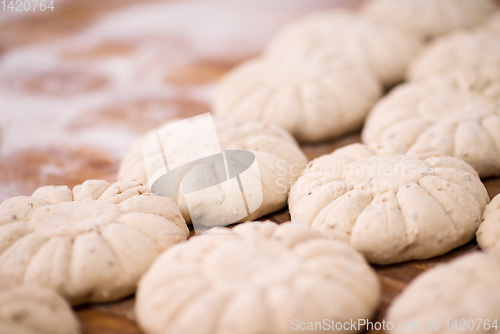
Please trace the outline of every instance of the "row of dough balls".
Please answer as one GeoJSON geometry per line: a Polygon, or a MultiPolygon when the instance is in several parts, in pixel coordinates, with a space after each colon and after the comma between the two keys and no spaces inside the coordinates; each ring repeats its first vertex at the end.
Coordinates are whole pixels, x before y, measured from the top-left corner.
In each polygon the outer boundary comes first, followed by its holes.
{"type": "MultiPolygon", "coordinates": [[[[290,333],[291,318],[306,323],[317,323],[329,318],[342,323],[357,319],[371,319],[377,310],[380,299],[380,284],[374,272],[359,253],[344,243],[330,239],[304,224],[288,223],[277,225],[271,222],[248,222],[231,229],[213,229],[204,235],[195,237],[168,250],[159,257],[140,281],[135,308],[137,319],[142,329],[149,334],[177,333],[182,334],[192,333],[203,327],[203,333],[229,334],[240,333],[290,333]]],[[[484,222],[478,234],[479,245],[486,249],[483,232],[496,247],[496,252],[471,254],[450,264],[439,266],[421,275],[392,303],[385,318],[394,325],[424,323],[420,330],[427,330],[438,320],[442,329],[450,319],[482,319],[488,322],[479,326],[478,333],[488,333],[500,313],[500,246],[500,195],[488,207],[484,215],[484,222]]],[[[444,169],[441,174],[449,175],[454,167],[465,165],[457,159],[438,157],[424,161],[429,165],[444,169]]],[[[425,226],[414,226],[410,234],[420,229],[426,234],[439,233],[439,225],[434,232],[429,228],[436,220],[425,226]]],[[[353,158],[360,153],[359,148],[349,154],[353,158]]],[[[456,189],[447,189],[448,194],[459,193],[456,189]]],[[[456,179],[461,188],[465,185],[463,180],[456,179]]],[[[412,249],[430,246],[421,243],[412,249]]],[[[408,209],[408,203],[402,203],[403,211],[408,209]]],[[[423,204],[418,193],[419,197],[412,199],[423,204]]],[[[372,212],[370,218],[376,218],[377,214],[372,212]]],[[[389,203],[387,213],[391,210],[389,203]]]]}
{"type": "MultiPolygon", "coordinates": [[[[362,133],[363,143],[382,142],[391,146],[395,152],[416,154],[420,153],[437,152],[462,159],[474,167],[482,178],[500,175],[500,90],[500,11],[481,26],[468,30],[460,30],[448,33],[434,39],[415,59],[410,65],[407,78],[411,81],[397,87],[375,105],[369,115],[362,133]]],[[[479,0],[477,8],[482,7],[479,0]]]]}
{"type": "MultiPolygon", "coordinates": [[[[384,86],[388,88],[404,80],[410,67],[410,78],[421,77],[423,72],[434,73],[437,67],[452,67],[448,50],[433,51],[440,42],[440,38],[428,45],[424,45],[425,39],[460,28],[466,28],[483,23],[497,6],[493,0],[446,0],[442,1],[426,0],[374,0],[369,2],[359,14],[342,11],[326,11],[310,15],[286,28],[272,41],[264,55],[243,63],[220,80],[216,88],[213,108],[216,113],[227,116],[234,116],[278,125],[287,130],[301,142],[316,142],[337,137],[360,128],[368,112],[381,96],[384,86]],[[439,56],[427,56],[434,53],[442,54],[439,56]],[[413,61],[416,55],[419,60],[413,61]]],[[[470,45],[466,52],[457,52],[457,64],[468,61],[468,55],[478,49],[470,45]]],[[[493,43],[485,37],[481,45],[494,53],[498,42],[493,43]]],[[[491,32],[499,30],[494,16],[484,29],[491,32]]],[[[452,42],[452,50],[458,42],[452,42]]],[[[490,61],[492,65],[497,58],[490,61]]]]}

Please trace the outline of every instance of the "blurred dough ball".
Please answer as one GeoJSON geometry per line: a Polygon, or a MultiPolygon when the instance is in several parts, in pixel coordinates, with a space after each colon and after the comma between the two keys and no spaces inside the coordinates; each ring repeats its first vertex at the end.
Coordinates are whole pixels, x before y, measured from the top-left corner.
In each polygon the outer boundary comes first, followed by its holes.
{"type": "Polygon", "coordinates": [[[70,306],[60,295],[50,289],[35,285],[18,285],[11,280],[7,276],[0,275],[0,332],[6,334],[75,334],[80,333],[80,328],[77,319],[70,306]]]}
{"type": "Polygon", "coordinates": [[[458,29],[471,27],[482,23],[491,13],[496,7],[495,0],[370,0],[362,9],[362,13],[366,16],[372,18],[401,30],[413,33],[424,38],[429,38],[458,29]]]}
{"type": "Polygon", "coordinates": [[[408,66],[421,47],[421,40],[415,36],[381,24],[368,18],[344,11],[325,11],[309,15],[284,29],[271,43],[267,56],[276,58],[277,63],[286,58],[296,58],[301,59],[320,58],[324,62],[335,61],[334,57],[326,57],[320,55],[327,50],[331,53],[335,52],[357,62],[370,69],[385,86],[391,86],[403,80],[408,66]]]}
{"type": "Polygon", "coordinates": [[[500,315],[500,287],[499,283],[500,271],[500,260],[496,255],[474,252],[449,263],[439,265],[417,277],[395,300],[389,308],[386,320],[394,324],[395,330],[399,324],[420,324],[420,329],[414,328],[413,332],[421,331],[426,333],[437,332],[460,332],[453,328],[467,328],[474,333],[495,333],[499,332],[491,325],[498,326],[498,319],[500,315]]]}
{"type": "Polygon", "coordinates": [[[413,81],[422,79],[439,74],[447,74],[459,71],[467,71],[483,73],[487,73],[498,68],[500,61],[500,36],[490,31],[481,28],[481,30],[463,31],[459,31],[444,35],[432,41],[419,53],[410,66],[408,74],[408,79],[413,81]]]}
{"type": "Polygon", "coordinates": [[[324,63],[304,60],[287,60],[256,58],[243,63],[223,77],[217,84],[214,102],[214,111],[219,115],[242,118],[280,126],[289,132],[301,142],[317,142],[338,137],[360,128],[367,113],[381,95],[381,88],[377,79],[366,69],[344,59],[324,63]]]}
{"type": "Polygon", "coordinates": [[[478,244],[483,250],[487,251],[491,251],[495,252],[500,257],[500,195],[497,195],[486,208],[483,217],[483,221],[480,226],[477,232],[477,240],[478,244]]]}

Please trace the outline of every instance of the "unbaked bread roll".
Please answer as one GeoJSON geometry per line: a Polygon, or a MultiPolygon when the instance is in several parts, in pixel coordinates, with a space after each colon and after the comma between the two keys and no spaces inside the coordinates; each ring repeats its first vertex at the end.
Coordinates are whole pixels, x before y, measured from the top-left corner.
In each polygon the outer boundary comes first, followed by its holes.
{"type": "MultiPolygon", "coordinates": [[[[286,223],[279,226],[271,222],[249,222],[237,226],[233,229],[216,229],[204,235],[194,237],[162,254],[140,281],[136,301],[136,315],[141,328],[148,334],[173,333],[180,334],[203,333],[221,334],[248,333],[290,333],[295,323],[322,322],[326,319],[342,322],[372,317],[378,305],[380,294],[380,287],[376,275],[360,254],[345,244],[327,239],[309,227],[302,224],[286,223]]],[[[343,333],[356,331],[339,331],[343,333]]]]}
{"type": "Polygon", "coordinates": [[[462,159],[471,165],[483,178],[500,174],[500,109],[497,104],[500,100],[500,86],[497,82],[478,77],[478,73],[468,76],[463,72],[454,76],[434,77],[425,81],[408,83],[398,87],[376,105],[369,115],[362,133],[363,143],[383,142],[387,144],[398,146],[399,153],[419,154],[433,151],[462,159]]]}
{"type": "Polygon", "coordinates": [[[483,217],[483,221],[479,227],[477,234],[477,240],[478,244],[483,250],[490,251],[490,250],[494,252],[500,256],[500,195],[497,195],[486,208],[483,217]]]}
{"type": "Polygon", "coordinates": [[[313,59],[325,62],[337,61],[335,55],[342,55],[352,60],[356,60],[360,65],[369,68],[384,85],[391,86],[403,80],[409,64],[420,49],[422,43],[419,37],[386,26],[367,18],[345,11],[333,10],[311,14],[287,27],[271,43],[266,56],[274,58],[279,62],[287,58],[308,60],[313,59]]]}
{"type": "Polygon", "coordinates": [[[19,286],[7,277],[0,275],[0,332],[3,334],[75,334],[80,333],[80,327],[74,314],[67,302],[55,292],[49,289],[35,285],[23,285],[19,286]]]}
{"type": "Polygon", "coordinates": [[[463,331],[477,333],[498,333],[498,323],[500,315],[500,259],[495,255],[477,252],[464,256],[448,264],[439,265],[417,277],[396,299],[389,308],[386,320],[392,323],[396,330],[405,330],[404,326],[419,326],[419,328],[411,328],[413,333],[458,333],[463,331]],[[401,322],[403,327],[397,328],[401,322]]]}
{"type": "Polygon", "coordinates": [[[367,70],[345,59],[339,58],[333,62],[318,62],[302,60],[283,61],[258,58],[243,63],[223,77],[217,84],[214,101],[214,110],[218,115],[237,117],[280,126],[289,132],[301,142],[317,142],[337,137],[360,128],[369,110],[381,95],[380,85],[376,78],[367,70]]]}
{"type": "Polygon", "coordinates": [[[289,204],[292,221],[305,223],[320,231],[332,239],[344,241],[363,253],[369,262],[379,264],[388,264],[420,259],[426,259],[443,254],[473,239],[485,207],[489,201],[488,193],[473,168],[456,158],[431,154],[427,157],[389,154],[380,146],[367,146],[360,144],[353,144],[313,160],[292,187],[289,198],[289,204]]]}
{"type": "MultiPolygon", "coordinates": [[[[38,195],[43,194],[45,199],[51,199],[53,204],[36,197],[20,196],[9,199],[0,204],[0,273],[9,277],[17,282],[35,283],[52,288],[62,294],[74,305],[90,302],[102,302],[115,300],[133,293],[137,282],[159,253],[176,243],[187,239],[189,232],[180,211],[170,199],[153,195],[147,192],[147,188],[137,183],[115,183],[96,200],[90,198],[58,202],[57,198],[66,198],[69,190],[60,191],[67,188],[45,187],[37,190],[34,194],[38,195]]],[[[83,184],[82,188],[102,185],[104,181],[88,181],[83,184]]]]}
{"type": "MultiPolygon", "coordinates": [[[[242,220],[249,220],[254,219],[281,209],[285,206],[291,184],[297,179],[300,172],[306,165],[307,159],[291,135],[282,129],[271,125],[231,118],[212,117],[221,150],[247,150],[253,153],[257,162],[260,181],[252,186],[262,185],[262,205],[242,220]]],[[[168,131],[164,132],[160,130],[179,121],[172,120],[146,134],[130,151],[121,163],[118,178],[124,181],[138,181],[144,184],[148,184],[147,169],[151,175],[160,175],[166,173],[165,162],[162,157],[157,154],[155,149],[156,141],[147,141],[150,137],[156,133],[160,136],[161,142],[166,143],[177,140],[177,138],[171,138],[168,131]]],[[[203,222],[206,227],[219,222],[228,221],[234,214],[234,207],[231,202],[236,197],[230,194],[227,188],[219,186],[222,182],[204,191],[191,193],[189,201],[190,205],[190,211],[186,202],[186,196],[181,193],[172,199],[180,208],[186,221],[191,222],[190,212],[194,212],[200,217],[206,217],[203,222]]],[[[211,155],[210,148],[201,148],[193,142],[175,153],[167,162],[169,166],[180,165],[179,161],[190,161],[190,155],[207,156],[211,155]],[[204,150],[210,153],[204,154],[204,150]]],[[[216,167],[207,163],[207,173],[217,173],[216,167]]],[[[249,195],[248,190],[244,186],[245,196],[249,195]]],[[[248,172],[254,175],[254,171],[249,168],[248,172]]],[[[258,189],[252,193],[257,195],[258,189]]]]}
{"type": "Polygon", "coordinates": [[[498,67],[500,63],[500,36],[492,32],[485,29],[479,29],[470,31],[458,31],[444,35],[434,40],[422,49],[413,61],[409,68],[408,79],[413,80],[425,79],[438,74],[448,74],[457,71],[468,71],[486,73],[490,70],[498,67]]]}
{"type": "Polygon", "coordinates": [[[424,38],[429,38],[461,28],[468,28],[482,23],[496,7],[495,0],[369,0],[362,9],[363,15],[377,20],[383,23],[404,31],[408,31],[424,38]]]}

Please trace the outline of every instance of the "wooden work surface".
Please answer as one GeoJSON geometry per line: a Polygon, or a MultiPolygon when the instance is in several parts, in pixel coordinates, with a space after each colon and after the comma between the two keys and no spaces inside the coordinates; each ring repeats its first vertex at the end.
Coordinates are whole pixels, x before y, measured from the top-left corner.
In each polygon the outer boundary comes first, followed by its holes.
{"type": "MultiPolygon", "coordinates": [[[[121,102],[120,95],[104,107],[92,107],[64,122],[60,127],[49,128],[51,132],[62,131],[59,137],[45,143],[37,132],[20,132],[23,141],[18,145],[11,133],[4,142],[0,152],[0,201],[14,195],[29,195],[37,187],[50,184],[66,184],[71,187],[90,178],[101,178],[114,181],[120,159],[126,151],[121,146],[113,152],[114,146],[106,146],[108,139],[103,140],[103,146],[83,140],[76,143],[71,142],[74,135],[103,126],[118,129],[130,137],[120,137],[125,149],[142,133],[162,121],[175,117],[186,117],[209,111],[209,99],[199,98],[197,94],[204,94],[205,88],[210,89],[213,82],[236,63],[258,52],[266,41],[262,40],[241,52],[233,52],[239,43],[221,41],[220,50],[189,49],[189,39],[179,31],[181,37],[171,34],[161,42],[166,45],[183,46],[183,51],[194,54],[189,60],[170,67],[163,83],[175,92],[165,97],[140,96],[130,101],[121,102]],[[172,110],[166,114],[151,109],[150,103],[172,110]],[[220,56],[225,46],[231,53],[230,57],[220,56]],[[69,145],[60,143],[66,134],[69,145]]],[[[138,2],[137,0],[83,1],[67,0],[59,4],[56,0],[54,13],[28,16],[19,19],[3,20],[0,13],[0,58],[14,50],[27,47],[34,43],[50,44],[79,33],[108,12],[138,2]]],[[[127,334],[140,333],[134,314],[134,297],[113,303],[83,306],[76,309],[84,334],[127,334]]],[[[477,249],[477,242],[473,241],[445,255],[428,261],[416,261],[395,265],[374,267],[378,274],[383,287],[382,302],[376,319],[381,321],[388,306],[410,281],[424,271],[437,264],[446,262],[477,249]]],[[[330,152],[339,147],[360,141],[359,132],[327,143],[302,146],[307,156],[311,159],[330,152]]],[[[288,20],[306,11],[332,6],[325,1],[319,0],[289,12],[285,18],[281,13],[275,25],[269,23],[273,18],[266,18],[269,32],[268,36],[288,20]]],[[[83,56],[96,58],[128,53],[122,44],[110,43],[93,48],[83,56]]],[[[62,103],[71,109],[73,99],[68,102],[63,97],[46,93],[38,88],[36,79],[22,88],[30,99],[34,94],[39,99],[50,96],[54,103],[62,103]]],[[[23,121],[32,125],[57,123],[58,115],[39,111],[44,116],[37,119],[38,112],[36,108],[22,117],[23,121]]],[[[3,124],[0,117],[0,135],[4,136],[7,131],[18,131],[20,111],[14,110],[3,124]]],[[[13,106],[10,90],[3,89],[0,81],[0,115],[5,117],[5,108],[13,106]]],[[[500,193],[500,179],[484,180],[491,198],[500,193]]],[[[289,219],[289,213],[286,209],[264,218],[283,223],[289,219]]],[[[354,7],[362,1],[338,0],[333,2],[337,5],[354,7]]],[[[200,1],[171,1],[183,4],[196,3],[200,1]]],[[[216,11],[221,1],[214,1],[216,11]]],[[[180,16],[190,12],[189,7],[184,13],[180,10],[180,16]]],[[[18,102],[24,99],[21,91],[18,102]]],[[[248,27],[240,33],[248,33],[248,27]]],[[[252,15],[260,16],[258,11],[252,15]]]]}

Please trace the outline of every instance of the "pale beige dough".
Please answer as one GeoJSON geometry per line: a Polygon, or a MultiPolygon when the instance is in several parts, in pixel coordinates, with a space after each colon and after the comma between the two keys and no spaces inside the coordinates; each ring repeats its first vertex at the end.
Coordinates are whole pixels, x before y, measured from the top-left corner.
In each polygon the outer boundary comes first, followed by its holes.
{"type": "MultiPolygon", "coordinates": [[[[63,201],[52,205],[35,197],[20,196],[9,199],[0,204],[0,274],[7,276],[17,282],[34,283],[51,288],[61,293],[74,305],[90,302],[104,302],[118,299],[134,292],[136,283],[159,253],[177,243],[187,239],[189,231],[180,211],[170,199],[153,195],[147,192],[140,183],[114,183],[97,200],[89,198],[76,201],[63,201]]],[[[103,181],[87,181],[80,189],[96,189],[104,185],[103,181]]],[[[58,194],[62,188],[44,188],[34,192],[46,194],[48,189],[58,194]]],[[[94,191],[88,191],[90,198],[94,191]]],[[[54,195],[45,198],[55,199],[54,195]]]]}
{"type": "MultiPolygon", "coordinates": [[[[443,76],[436,76],[423,81],[407,83],[398,87],[380,101],[369,114],[362,133],[362,139],[365,144],[380,142],[393,145],[398,153],[421,154],[435,152],[459,158],[467,162],[483,177],[500,175],[500,107],[500,81],[482,79],[471,72],[462,72],[443,76]]],[[[500,71],[496,70],[497,78],[500,79],[500,71]]],[[[494,76],[495,70],[490,74],[494,76]]]]}
{"type": "Polygon", "coordinates": [[[500,36],[500,10],[498,10],[492,15],[491,15],[484,25],[483,27],[495,33],[500,36]]]}
{"type": "Polygon", "coordinates": [[[473,30],[461,30],[444,35],[432,41],[423,48],[410,65],[407,77],[411,81],[424,79],[439,74],[449,74],[458,71],[476,72],[486,74],[498,67],[500,63],[500,36],[486,29],[477,29],[473,30]]]}
{"type": "Polygon", "coordinates": [[[422,46],[422,40],[415,36],[381,24],[370,19],[347,11],[331,10],[311,14],[285,28],[271,43],[267,52],[267,56],[275,59],[276,64],[288,58],[302,59],[305,61],[336,62],[338,56],[342,55],[370,69],[385,86],[391,86],[403,80],[408,66],[422,46]]]}
{"type": "Polygon", "coordinates": [[[483,215],[483,221],[479,227],[477,234],[477,240],[478,244],[483,250],[496,252],[495,253],[500,256],[500,195],[497,195],[491,202],[487,207],[483,215]]]}
{"type": "Polygon", "coordinates": [[[274,61],[262,58],[256,58],[243,63],[227,74],[217,83],[214,99],[214,110],[218,115],[247,119],[280,126],[291,133],[300,142],[317,142],[337,137],[360,128],[367,113],[381,95],[381,89],[378,80],[366,69],[341,57],[338,61],[324,63],[299,60],[293,61],[274,61]]]}
{"type": "Polygon", "coordinates": [[[330,238],[346,242],[365,255],[369,262],[377,264],[388,264],[419,259],[426,259],[443,254],[473,239],[485,207],[489,201],[487,192],[474,169],[464,162],[456,158],[431,154],[419,157],[389,154],[383,147],[353,144],[313,160],[293,186],[288,199],[292,221],[305,223],[320,231],[330,238]]]}
{"type": "Polygon", "coordinates": [[[345,244],[328,239],[304,224],[285,223],[279,226],[271,222],[249,222],[237,226],[233,229],[214,229],[203,235],[192,238],[187,242],[176,246],[162,254],[140,281],[136,302],[136,316],[141,327],[147,334],[173,333],[182,334],[201,333],[226,334],[261,333],[274,334],[291,332],[291,320],[296,319],[305,322],[332,319],[343,321],[372,317],[378,305],[380,294],[380,285],[374,272],[359,253],[345,244]]]}
{"type": "Polygon", "coordinates": [[[55,292],[47,288],[35,285],[17,285],[7,277],[0,275],[0,332],[3,334],[75,334],[80,333],[80,327],[76,318],[70,306],[62,297],[55,292]]]}
{"type": "Polygon", "coordinates": [[[366,16],[398,29],[409,32],[424,38],[429,38],[458,29],[471,27],[482,23],[491,13],[497,6],[494,0],[368,0],[362,9],[362,14],[366,16]]]}
{"type": "Polygon", "coordinates": [[[412,332],[425,333],[459,333],[463,332],[480,333],[496,333],[500,331],[490,326],[495,324],[498,329],[500,314],[500,259],[495,255],[477,252],[464,256],[447,264],[441,264],[418,276],[395,300],[389,308],[386,320],[392,323],[396,329],[399,323],[422,323],[420,330],[416,329],[412,332]],[[436,327],[439,320],[439,331],[436,327]],[[435,329],[430,329],[433,323],[435,329]],[[453,329],[453,325],[459,326],[453,329]]]}
{"type": "MultiPolygon", "coordinates": [[[[275,126],[237,119],[227,119],[215,116],[213,119],[221,150],[247,150],[254,153],[257,161],[262,188],[263,200],[262,205],[243,220],[255,219],[285,207],[291,183],[295,181],[307,162],[307,159],[293,138],[285,131],[275,126]]],[[[121,163],[118,178],[123,181],[137,181],[147,185],[148,181],[146,173],[146,168],[153,173],[165,173],[165,165],[163,159],[157,155],[150,145],[143,146],[155,132],[180,120],[173,120],[146,134],[129,152],[121,163]]],[[[234,196],[225,195],[223,187],[215,186],[208,190],[212,193],[195,193],[196,201],[189,212],[184,195],[172,199],[180,208],[186,221],[191,221],[190,211],[216,218],[205,220],[217,222],[217,217],[232,215],[234,211],[225,211],[226,207],[233,208],[232,201],[234,196]],[[208,201],[213,198],[217,200],[208,201]]],[[[192,151],[193,147],[187,147],[177,153],[174,158],[168,160],[168,164],[174,165],[179,161],[183,161],[192,151]]],[[[166,143],[177,138],[170,138],[168,132],[161,132],[161,140],[166,143]]],[[[249,195],[247,190],[245,195],[249,195]]],[[[213,166],[209,167],[214,170],[213,166]]]]}

